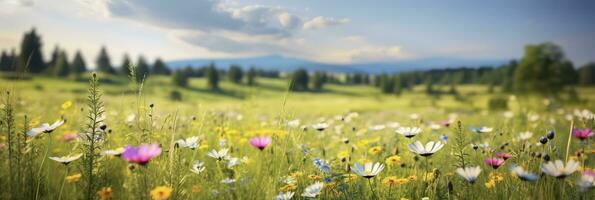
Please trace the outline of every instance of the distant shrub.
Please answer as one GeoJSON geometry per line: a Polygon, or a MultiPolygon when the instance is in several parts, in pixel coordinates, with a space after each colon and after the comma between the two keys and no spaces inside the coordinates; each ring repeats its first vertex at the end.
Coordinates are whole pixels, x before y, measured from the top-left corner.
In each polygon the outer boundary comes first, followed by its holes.
{"type": "Polygon", "coordinates": [[[38,91],[43,91],[44,89],[44,87],[43,86],[39,84],[35,84],[34,89],[38,91]]]}
{"type": "Polygon", "coordinates": [[[507,101],[508,101],[506,97],[502,97],[500,96],[498,97],[493,97],[489,100],[488,105],[489,109],[492,110],[504,110],[508,108],[508,106],[507,101]]]}
{"type": "Polygon", "coordinates": [[[174,90],[170,92],[169,99],[175,101],[180,101],[182,100],[182,96],[181,92],[177,91],[178,90],[174,90]]]}

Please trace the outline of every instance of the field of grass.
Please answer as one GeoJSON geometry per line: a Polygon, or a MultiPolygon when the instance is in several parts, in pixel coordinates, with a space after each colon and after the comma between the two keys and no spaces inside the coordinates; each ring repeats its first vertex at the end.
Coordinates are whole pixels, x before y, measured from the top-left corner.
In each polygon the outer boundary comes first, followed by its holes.
{"type": "Polygon", "coordinates": [[[581,101],[569,102],[563,93],[557,98],[489,93],[487,87],[478,85],[462,85],[457,87],[459,98],[450,95],[428,96],[424,91],[424,86],[418,86],[398,96],[382,94],[376,87],[364,86],[326,85],[321,92],[287,92],[288,80],[259,78],[257,86],[252,87],[221,81],[221,90],[214,92],[206,89],[206,79],[191,79],[189,88],[177,88],[172,85],[170,77],[150,77],[139,92],[139,85],[129,82],[127,78],[99,76],[100,101],[102,113],[92,112],[100,102],[89,102],[89,82],[40,77],[29,80],[0,80],[1,98],[0,165],[0,199],[271,199],[282,193],[293,199],[313,198],[324,199],[515,199],[593,199],[593,155],[594,151],[592,135],[582,139],[571,136],[571,129],[592,131],[594,127],[595,88],[577,88],[581,101]],[[118,153],[120,147],[157,144],[161,153],[140,164],[118,153]],[[578,168],[567,170],[568,176],[555,177],[542,169],[555,159],[564,162],[578,162],[578,168]],[[424,144],[434,141],[445,145],[430,156],[417,155],[408,146],[417,140],[424,144]],[[377,174],[368,178],[357,175],[354,164],[377,163],[385,167],[377,174]],[[33,136],[25,134],[31,129],[58,120],[65,120],[64,124],[52,131],[42,132],[33,136]],[[455,170],[477,166],[482,170],[475,181],[467,181],[455,170]],[[496,95],[508,99],[508,109],[489,110],[488,101],[496,95]],[[501,152],[511,155],[497,169],[484,163],[486,159],[501,156],[501,152]],[[418,127],[422,132],[409,138],[395,131],[405,127],[418,127]],[[523,180],[525,174],[515,175],[514,166],[519,166],[535,176],[537,180],[523,180]],[[251,140],[260,136],[271,139],[270,143],[259,150],[251,140]],[[48,157],[83,155],[66,165],[48,157]],[[228,149],[227,155],[219,159],[209,156],[208,151],[228,149]],[[196,148],[176,142],[197,136],[196,148]],[[169,95],[175,89],[182,93],[182,101],[170,100],[169,95]],[[541,144],[540,139],[553,131],[553,138],[541,144]],[[85,139],[95,133],[96,139],[85,139]],[[202,165],[193,166],[198,160],[202,165]]]}

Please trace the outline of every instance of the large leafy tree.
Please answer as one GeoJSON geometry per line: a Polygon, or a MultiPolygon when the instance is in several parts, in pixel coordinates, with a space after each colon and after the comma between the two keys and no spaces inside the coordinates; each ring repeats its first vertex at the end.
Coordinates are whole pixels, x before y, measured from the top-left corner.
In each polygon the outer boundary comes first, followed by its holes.
{"type": "Polygon", "coordinates": [[[564,86],[571,84],[576,83],[577,74],[572,64],[565,56],[562,49],[558,45],[551,43],[542,43],[544,44],[532,45],[526,45],[524,55],[515,71],[514,80],[514,87],[517,92],[535,92],[547,94],[554,94],[564,88],[564,86]]]}
{"type": "Polygon", "coordinates": [[[39,73],[43,72],[46,68],[41,49],[42,49],[42,45],[40,36],[38,36],[35,29],[33,29],[29,32],[25,33],[24,37],[21,43],[21,50],[20,54],[18,58],[18,69],[23,72],[28,71],[34,73],[39,73]]]}
{"type": "Polygon", "coordinates": [[[115,74],[116,72],[112,65],[111,64],[111,60],[109,56],[105,47],[102,47],[96,61],[96,67],[97,71],[110,74],[115,74]]]}

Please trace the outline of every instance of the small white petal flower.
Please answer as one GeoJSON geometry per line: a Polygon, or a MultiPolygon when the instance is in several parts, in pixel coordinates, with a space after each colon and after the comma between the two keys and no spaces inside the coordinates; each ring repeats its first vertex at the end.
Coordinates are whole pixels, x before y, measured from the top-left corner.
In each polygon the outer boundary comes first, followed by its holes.
{"type": "Polygon", "coordinates": [[[295,192],[285,192],[287,193],[280,192],[279,194],[274,197],[273,196],[273,200],[289,200],[293,197],[294,193],[295,192]]]}
{"type": "Polygon", "coordinates": [[[192,172],[196,174],[199,174],[205,170],[205,167],[203,162],[196,160],[193,165],[191,169],[189,170],[192,172]]]}
{"type": "Polygon", "coordinates": [[[412,138],[413,137],[421,132],[421,129],[418,127],[400,127],[395,131],[398,133],[408,138],[412,138]]]}
{"type": "Polygon", "coordinates": [[[188,148],[193,150],[199,147],[200,143],[200,137],[196,136],[191,137],[184,139],[177,140],[175,143],[176,146],[180,148],[188,148]]]}
{"type": "Polygon", "coordinates": [[[325,122],[321,123],[313,124],[312,127],[313,128],[318,131],[323,131],[330,126],[329,125],[328,123],[323,123],[325,122]]]}
{"type": "Polygon", "coordinates": [[[476,180],[481,171],[481,168],[478,166],[474,167],[469,167],[461,168],[457,168],[455,172],[462,177],[467,181],[470,183],[474,183],[476,180]]]}
{"type": "Polygon", "coordinates": [[[51,124],[46,123],[43,123],[41,126],[34,128],[31,129],[26,132],[26,135],[32,137],[37,135],[40,133],[50,133],[54,130],[65,123],[64,122],[63,120],[59,120],[50,125],[51,124]]]}
{"type": "Polygon", "coordinates": [[[305,188],[304,191],[301,196],[311,198],[315,198],[320,194],[323,187],[323,183],[321,182],[317,182],[305,188]]]}
{"type": "Polygon", "coordinates": [[[235,157],[231,157],[233,158],[228,158],[227,161],[227,168],[231,169],[233,167],[239,164],[240,163],[240,159],[235,157]]]}
{"type": "Polygon", "coordinates": [[[220,151],[214,150],[214,149],[208,152],[207,155],[220,161],[221,160],[226,159],[228,156],[228,150],[230,149],[225,148],[223,149],[218,150],[220,151]]]}
{"type": "Polygon", "coordinates": [[[231,184],[237,181],[234,179],[228,178],[226,178],[222,180],[221,183],[227,184],[231,184]]]}
{"type": "Polygon", "coordinates": [[[542,172],[555,177],[558,178],[563,178],[575,172],[578,168],[580,163],[573,160],[570,160],[565,166],[561,160],[557,160],[555,161],[551,161],[546,163],[542,163],[540,167],[542,172]]]}
{"type": "Polygon", "coordinates": [[[411,144],[407,144],[410,151],[424,157],[429,156],[430,156],[442,148],[443,148],[444,144],[440,141],[436,142],[432,141],[428,142],[425,146],[419,141],[417,141],[411,144]]]}
{"type": "Polygon", "coordinates": [[[121,147],[116,149],[111,150],[107,150],[102,152],[102,155],[107,156],[120,156],[125,150],[125,149],[121,147]]]}
{"type": "Polygon", "coordinates": [[[361,176],[365,178],[372,178],[382,171],[384,169],[384,165],[377,162],[375,163],[365,163],[364,166],[360,165],[359,163],[355,163],[354,166],[351,167],[351,171],[352,171],[360,176],[361,176]]]}
{"type": "Polygon", "coordinates": [[[54,160],[54,161],[59,162],[65,165],[67,165],[73,161],[77,160],[78,159],[83,155],[81,154],[76,154],[78,155],[71,156],[55,157],[49,157],[49,159],[54,160]]]}

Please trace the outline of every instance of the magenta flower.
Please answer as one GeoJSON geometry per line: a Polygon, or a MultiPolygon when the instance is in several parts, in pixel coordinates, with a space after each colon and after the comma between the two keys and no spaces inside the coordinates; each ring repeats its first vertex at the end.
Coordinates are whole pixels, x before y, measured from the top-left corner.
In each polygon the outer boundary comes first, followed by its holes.
{"type": "Polygon", "coordinates": [[[506,160],[512,157],[512,154],[503,152],[499,152],[495,154],[496,156],[496,157],[506,160]]]}
{"type": "Polygon", "coordinates": [[[574,128],[572,131],[572,136],[573,136],[581,140],[587,139],[588,138],[592,136],[593,136],[594,132],[591,129],[587,128],[582,129],[574,128]]]}
{"type": "Polygon", "coordinates": [[[250,139],[249,142],[252,146],[261,150],[262,150],[271,143],[271,138],[267,136],[258,136],[250,139]]]}
{"type": "Polygon", "coordinates": [[[129,145],[123,148],[125,149],[121,156],[123,159],[131,163],[136,163],[142,165],[146,165],[152,158],[157,156],[161,153],[161,149],[158,144],[142,144],[137,147],[136,147],[129,145]]]}
{"type": "Polygon", "coordinates": [[[79,136],[76,134],[70,133],[68,134],[64,134],[60,136],[60,140],[64,142],[67,142],[75,139],[79,136]]]}
{"type": "Polygon", "coordinates": [[[500,158],[492,157],[490,158],[486,158],[488,159],[484,160],[484,163],[490,166],[495,169],[499,168],[500,166],[504,164],[505,160],[500,158]]]}

